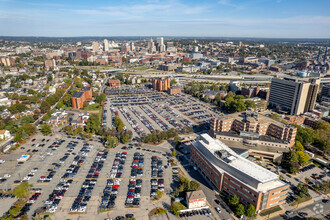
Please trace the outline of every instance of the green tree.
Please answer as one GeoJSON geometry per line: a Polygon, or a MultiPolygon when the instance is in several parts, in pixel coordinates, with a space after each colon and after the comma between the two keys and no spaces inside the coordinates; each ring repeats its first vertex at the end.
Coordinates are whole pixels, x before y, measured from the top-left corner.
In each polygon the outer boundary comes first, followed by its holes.
{"type": "Polygon", "coordinates": [[[304,151],[304,147],[303,146],[300,142],[301,141],[296,141],[295,146],[295,150],[298,151],[304,151]]]}
{"type": "Polygon", "coordinates": [[[123,144],[124,143],[125,144],[129,142],[129,140],[128,136],[124,135],[121,140],[123,144]]]}
{"type": "Polygon", "coordinates": [[[189,189],[191,191],[201,190],[200,189],[200,184],[197,182],[192,180],[191,182],[190,180],[189,189]]]}
{"type": "Polygon", "coordinates": [[[246,216],[252,218],[252,217],[256,217],[256,211],[255,207],[251,204],[249,204],[246,210],[246,216]]]}
{"type": "Polygon", "coordinates": [[[64,104],[63,105],[63,101],[59,101],[57,105],[56,106],[57,109],[61,109],[62,108],[64,104]]]}
{"type": "Polygon", "coordinates": [[[108,146],[108,148],[112,148],[116,146],[119,142],[118,138],[115,136],[109,136],[111,135],[107,136],[108,146]]]}
{"type": "Polygon", "coordinates": [[[53,81],[53,77],[52,74],[49,74],[47,77],[47,81],[48,83],[53,81]]]}
{"type": "Polygon", "coordinates": [[[41,125],[41,131],[42,131],[44,135],[48,135],[51,134],[52,131],[50,125],[46,123],[45,123],[41,125]]]}
{"type": "Polygon", "coordinates": [[[214,84],[211,85],[211,90],[215,91],[219,91],[220,90],[218,85],[214,84]]]}
{"type": "Polygon", "coordinates": [[[308,154],[303,152],[304,151],[299,151],[297,152],[298,156],[298,162],[300,165],[304,165],[307,164],[310,159],[309,155],[308,154]]]}
{"type": "Polygon", "coordinates": [[[171,151],[171,156],[176,157],[177,155],[177,153],[175,149],[173,149],[172,153],[171,151]]]}
{"type": "Polygon", "coordinates": [[[24,116],[20,118],[20,122],[21,124],[32,123],[35,121],[33,117],[34,116],[28,115],[26,116],[24,116]]]}
{"type": "Polygon", "coordinates": [[[173,202],[170,207],[170,211],[175,215],[179,215],[180,213],[179,211],[183,209],[187,209],[186,208],[182,203],[178,202],[173,202]]]}
{"type": "Polygon", "coordinates": [[[254,101],[248,100],[244,102],[246,103],[245,104],[247,108],[251,108],[255,109],[256,107],[256,105],[254,101]]]}
{"type": "Polygon", "coordinates": [[[241,216],[245,214],[245,208],[243,204],[238,204],[236,207],[235,212],[236,216],[240,217],[241,216]]]}
{"type": "Polygon", "coordinates": [[[9,210],[9,215],[13,217],[14,217],[20,212],[20,208],[16,207],[14,207],[9,210]]]}
{"type": "Polygon", "coordinates": [[[273,113],[271,116],[272,119],[276,120],[280,120],[280,115],[276,114],[278,113],[273,113]]]}
{"type": "Polygon", "coordinates": [[[13,191],[13,195],[17,197],[18,198],[24,198],[28,196],[29,194],[29,186],[28,182],[24,182],[22,183],[16,187],[13,191]]]}
{"type": "Polygon", "coordinates": [[[92,133],[93,133],[99,130],[100,126],[100,120],[98,115],[96,114],[92,114],[89,118],[87,122],[86,129],[87,132],[92,133]]]}
{"type": "Polygon", "coordinates": [[[104,102],[105,102],[106,98],[106,95],[102,93],[102,94],[96,96],[95,98],[95,102],[99,103],[104,102]]]}
{"type": "Polygon", "coordinates": [[[40,109],[42,113],[45,113],[49,111],[51,106],[50,103],[46,102],[48,101],[43,101],[40,106],[40,109]]]}
{"type": "Polygon", "coordinates": [[[232,206],[237,206],[235,205],[239,204],[239,200],[240,200],[238,196],[235,194],[234,194],[230,196],[229,199],[229,204],[232,206]]]}

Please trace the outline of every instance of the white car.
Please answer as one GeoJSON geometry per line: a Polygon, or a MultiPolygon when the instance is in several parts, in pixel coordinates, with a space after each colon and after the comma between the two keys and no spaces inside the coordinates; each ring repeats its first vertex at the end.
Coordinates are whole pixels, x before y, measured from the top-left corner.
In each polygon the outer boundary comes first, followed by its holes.
{"type": "Polygon", "coordinates": [[[0,164],[6,163],[5,162],[5,160],[0,160],[0,164]]]}
{"type": "Polygon", "coordinates": [[[4,178],[10,178],[12,176],[10,174],[6,174],[5,173],[4,178]]]}
{"type": "Polygon", "coordinates": [[[56,209],[52,208],[51,208],[47,211],[51,213],[57,212],[56,211],[56,209]]]}
{"type": "Polygon", "coordinates": [[[46,200],[45,203],[47,205],[51,205],[53,202],[53,200],[46,200]]]}
{"type": "Polygon", "coordinates": [[[22,179],[25,181],[26,181],[30,180],[31,177],[27,176],[26,176],[22,179]]]}
{"type": "Polygon", "coordinates": [[[215,208],[218,213],[221,213],[221,211],[219,207],[217,207],[215,208]]]}

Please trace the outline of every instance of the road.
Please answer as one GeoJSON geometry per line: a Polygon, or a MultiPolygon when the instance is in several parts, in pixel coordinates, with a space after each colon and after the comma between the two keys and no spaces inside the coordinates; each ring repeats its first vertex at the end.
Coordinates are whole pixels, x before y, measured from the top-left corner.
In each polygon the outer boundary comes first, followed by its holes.
{"type": "Polygon", "coordinates": [[[184,169],[192,179],[199,182],[201,187],[201,189],[204,193],[208,202],[212,208],[211,209],[214,215],[216,213],[217,217],[220,217],[220,219],[232,220],[234,218],[230,215],[231,211],[224,201],[223,201],[221,197],[217,195],[217,191],[216,191],[215,187],[205,180],[201,174],[193,169],[189,163],[189,158],[185,155],[183,155],[183,161],[182,159],[181,164],[184,168],[184,169]],[[221,213],[220,214],[215,211],[214,207],[219,207],[221,211],[221,213]],[[217,200],[221,203],[219,204],[216,203],[215,200],[217,200]]]}
{"type": "MultiPolygon", "coordinates": [[[[297,209],[295,208],[292,210],[294,214],[289,216],[290,219],[303,219],[297,214],[300,212],[304,212],[308,213],[308,217],[323,218],[328,214],[330,214],[330,202],[324,203],[321,201],[317,201],[319,202],[314,202],[314,203],[303,208],[299,208],[297,209]]],[[[270,219],[272,220],[281,220],[287,218],[289,218],[285,215],[281,215],[283,216],[279,216],[272,218],[270,219]]]]}

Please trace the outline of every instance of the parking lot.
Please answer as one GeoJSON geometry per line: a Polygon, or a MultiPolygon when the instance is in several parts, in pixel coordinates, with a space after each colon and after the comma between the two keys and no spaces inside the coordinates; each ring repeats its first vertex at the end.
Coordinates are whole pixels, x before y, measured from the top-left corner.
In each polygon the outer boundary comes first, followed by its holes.
{"type": "MultiPolygon", "coordinates": [[[[17,173],[7,171],[10,176],[0,187],[5,188],[14,188],[17,184],[13,182],[17,180],[23,180],[25,176],[33,173],[28,181],[38,190],[31,196],[29,204],[25,209],[30,219],[37,208],[45,207],[45,211],[53,213],[54,219],[61,218],[75,219],[80,218],[93,219],[112,218],[133,214],[136,219],[144,219],[152,208],[161,207],[165,204],[170,205],[170,198],[167,193],[171,192],[172,176],[171,168],[167,166],[167,155],[162,152],[141,148],[110,149],[107,154],[99,142],[79,139],[75,137],[61,136],[62,141],[56,141],[56,137],[46,137],[43,142],[48,143],[41,147],[36,147],[36,143],[41,143],[44,138],[40,136],[34,141],[25,145],[24,149],[19,149],[15,155],[4,155],[8,157],[19,157],[18,151],[25,152],[32,147],[39,150],[34,152],[31,158],[16,168],[17,161],[7,161],[0,166],[14,167],[17,173]],[[157,182],[157,189],[164,191],[163,197],[159,200],[152,201],[152,179],[157,182]],[[118,155],[120,159],[125,158],[124,164],[117,164],[118,155]],[[152,160],[157,157],[156,167],[152,167],[152,160]],[[152,171],[157,168],[155,175],[152,171]],[[105,212],[99,210],[106,208],[105,212]]],[[[4,197],[3,201],[8,200],[4,197]]]]}
{"type": "Polygon", "coordinates": [[[330,179],[329,175],[327,175],[326,171],[318,167],[313,164],[308,165],[303,168],[301,168],[297,174],[290,174],[288,173],[284,170],[271,163],[263,162],[262,164],[269,170],[273,172],[278,173],[282,178],[283,176],[283,181],[289,184],[290,184],[289,194],[291,195],[287,197],[287,199],[288,203],[292,202],[294,197],[297,193],[297,188],[296,186],[300,183],[305,185],[310,189],[309,193],[312,198],[315,198],[320,196],[321,195],[315,192],[316,191],[311,190],[311,186],[315,184],[319,184],[320,185],[322,181],[327,181],[330,179]],[[310,180],[310,184],[306,184],[306,178],[310,180]]]}
{"type": "MultiPolygon", "coordinates": [[[[155,130],[167,130],[171,128],[174,128],[180,131],[185,127],[192,127],[196,125],[205,123],[218,114],[212,111],[203,103],[184,94],[173,95],[171,96],[165,93],[157,92],[153,93],[141,94],[134,96],[113,96],[109,97],[107,102],[109,107],[107,110],[112,109],[111,112],[118,112],[118,115],[122,120],[127,128],[133,131],[133,136],[138,137],[144,134],[148,134],[155,130]]],[[[109,124],[108,127],[112,126],[111,120],[105,118],[105,121],[109,124]]],[[[106,117],[111,117],[108,113],[106,117]]]]}

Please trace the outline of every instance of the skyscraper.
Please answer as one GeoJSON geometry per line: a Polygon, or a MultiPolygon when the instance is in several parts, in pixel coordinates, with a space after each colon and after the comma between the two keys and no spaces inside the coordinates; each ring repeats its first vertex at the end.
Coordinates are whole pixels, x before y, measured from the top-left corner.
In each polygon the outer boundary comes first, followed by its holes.
{"type": "Polygon", "coordinates": [[[320,79],[310,79],[309,81],[305,81],[299,80],[295,78],[283,78],[285,79],[274,78],[271,83],[269,99],[270,106],[275,107],[287,112],[292,115],[297,115],[313,110],[315,103],[319,86],[320,84],[320,79]]]}
{"type": "Polygon", "coordinates": [[[104,39],[103,48],[104,51],[109,51],[109,43],[107,39],[104,39]]]}
{"type": "Polygon", "coordinates": [[[149,53],[152,53],[156,50],[155,45],[152,38],[150,36],[150,40],[148,42],[148,49],[149,53]]]}
{"type": "Polygon", "coordinates": [[[164,52],[166,48],[164,42],[164,38],[163,37],[159,37],[158,39],[157,37],[157,43],[158,51],[160,52],[164,52]]]}
{"type": "Polygon", "coordinates": [[[130,50],[133,51],[135,50],[135,47],[134,42],[130,42],[130,50]]]}
{"type": "Polygon", "coordinates": [[[98,42],[92,42],[92,50],[95,51],[99,50],[99,48],[100,46],[98,42]]]}

